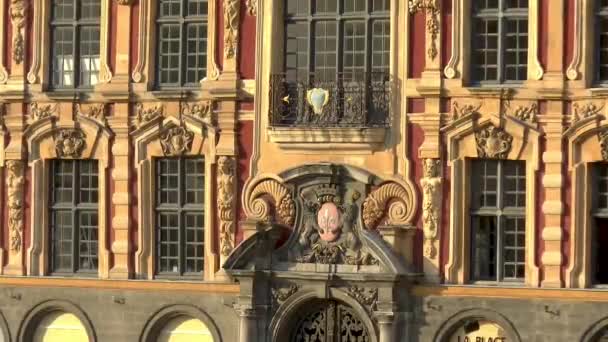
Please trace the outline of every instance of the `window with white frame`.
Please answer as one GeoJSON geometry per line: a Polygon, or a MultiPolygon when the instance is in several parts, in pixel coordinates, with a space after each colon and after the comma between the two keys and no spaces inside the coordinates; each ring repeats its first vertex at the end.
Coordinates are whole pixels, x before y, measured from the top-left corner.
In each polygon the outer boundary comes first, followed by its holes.
{"type": "Polygon", "coordinates": [[[472,281],[485,281],[504,282],[511,281],[522,282],[525,277],[525,222],[526,190],[525,161],[519,161],[481,159],[472,160],[470,182],[471,186],[470,193],[471,253],[471,270],[470,275],[472,281]]]}
{"type": "Polygon", "coordinates": [[[594,223],[593,228],[592,237],[592,283],[597,284],[608,285],[608,199],[608,163],[595,163],[592,168],[593,174],[592,189],[593,199],[592,214],[594,223]]]}
{"type": "Polygon", "coordinates": [[[473,22],[471,36],[472,41],[471,62],[471,81],[476,84],[487,84],[518,83],[527,79],[528,39],[528,0],[481,0],[472,2],[473,22]]]}

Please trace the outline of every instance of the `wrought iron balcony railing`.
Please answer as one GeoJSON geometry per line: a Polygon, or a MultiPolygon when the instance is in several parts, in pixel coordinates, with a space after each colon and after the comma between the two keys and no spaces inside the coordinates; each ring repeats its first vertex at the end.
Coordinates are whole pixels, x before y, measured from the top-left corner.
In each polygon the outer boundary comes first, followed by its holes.
{"type": "Polygon", "coordinates": [[[270,125],[274,127],[288,127],[311,128],[320,127],[337,128],[371,128],[388,127],[390,123],[390,112],[392,81],[390,75],[384,72],[374,72],[370,73],[339,73],[330,79],[315,77],[314,73],[298,78],[282,74],[271,75],[271,90],[270,125]]]}

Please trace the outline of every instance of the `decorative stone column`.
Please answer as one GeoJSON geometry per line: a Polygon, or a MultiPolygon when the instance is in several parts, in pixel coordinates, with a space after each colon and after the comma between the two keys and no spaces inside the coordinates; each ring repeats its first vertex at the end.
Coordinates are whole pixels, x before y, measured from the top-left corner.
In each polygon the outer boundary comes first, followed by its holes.
{"type": "Polygon", "coordinates": [[[438,232],[441,226],[442,196],[442,181],[440,175],[440,170],[441,164],[439,159],[423,159],[424,178],[420,181],[422,189],[423,200],[422,209],[423,228],[424,240],[424,252],[423,267],[425,275],[430,282],[439,282],[439,253],[438,232]]]}
{"type": "Polygon", "coordinates": [[[392,312],[374,312],[374,316],[377,322],[379,335],[378,342],[397,342],[395,334],[396,329],[394,324],[395,320],[395,314],[392,312]]]}
{"type": "Polygon", "coordinates": [[[236,305],[235,308],[239,317],[239,342],[256,342],[258,341],[256,325],[256,318],[257,316],[254,309],[252,307],[244,305],[236,305]]]}
{"type": "Polygon", "coordinates": [[[235,214],[236,194],[237,192],[235,178],[236,163],[234,158],[229,156],[219,156],[217,166],[217,206],[219,221],[220,261],[220,265],[223,265],[229,255],[235,247],[235,214]]]}

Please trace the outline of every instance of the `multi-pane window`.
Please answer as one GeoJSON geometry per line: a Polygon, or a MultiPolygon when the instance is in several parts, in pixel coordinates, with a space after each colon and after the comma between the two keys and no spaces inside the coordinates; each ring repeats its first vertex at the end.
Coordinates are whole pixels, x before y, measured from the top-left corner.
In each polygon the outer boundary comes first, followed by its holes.
{"type": "Polygon", "coordinates": [[[603,83],[608,82],[608,0],[598,1],[597,18],[596,17],[597,22],[595,26],[597,33],[597,40],[598,48],[596,49],[597,53],[597,61],[598,65],[597,72],[597,80],[603,83]]]}
{"type": "Polygon", "coordinates": [[[488,84],[521,82],[527,79],[528,35],[528,0],[480,0],[473,1],[472,50],[471,78],[474,83],[488,84]]]}
{"type": "Polygon", "coordinates": [[[471,244],[472,248],[471,263],[471,281],[522,281],[525,276],[525,221],[526,189],[525,162],[521,161],[491,160],[482,159],[472,161],[471,176],[471,244]]]}
{"type": "Polygon", "coordinates": [[[51,248],[50,267],[52,273],[77,273],[96,272],[98,267],[98,181],[98,163],[94,160],[52,160],[51,165],[51,185],[50,198],[51,248]]]}
{"type": "Polygon", "coordinates": [[[157,16],[157,86],[161,88],[182,87],[195,87],[206,76],[207,50],[207,24],[208,0],[159,0],[157,16]]]}
{"type": "Polygon", "coordinates": [[[163,158],[156,160],[156,269],[157,275],[178,276],[199,275],[203,271],[204,257],[204,164],[203,158],[163,158]]]}
{"type": "Polygon", "coordinates": [[[368,73],[387,73],[389,69],[390,27],[390,0],[321,0],[315,1],[287,0],[285,8],[285,53],[284,68],[289,80],[306,80],[309,74],[314,74],[316,79],[335,80],[337,75],[343,75],[343,79],[357,79],[368,73]]]}
{"type": "Polygon", "coordinates": [[[592,234],[593,238],[592,257],[592,273],[595,284],[608,284],[608,163],[598,163],[594,165],[594,181],[590,183],[593,184],[592,191],[594,195],[593,206],[594,230],[592,234]]]}
{"type": "Polygon", "coordinates": [[[100,28],[101,0],[52,0],[51,15],[51,69],[51,87],[58,89],[90,88],[98,83],[100,56],[100,28]]]}

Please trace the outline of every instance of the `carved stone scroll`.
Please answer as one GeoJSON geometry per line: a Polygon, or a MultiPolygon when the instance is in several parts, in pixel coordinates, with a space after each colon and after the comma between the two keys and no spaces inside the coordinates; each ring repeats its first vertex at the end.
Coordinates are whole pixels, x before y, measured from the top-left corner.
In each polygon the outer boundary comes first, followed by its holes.
{"type": "Polygon", "coordinates": [[[391,202],[388,209],[387,222],[390,225],[403,225],[408,224],[408,213],[410,209],[409,197],[406,189],[402,186],[394,182],[389,182],[382,185],[367,196],[363,204],[363,221],[367,229],[374,229],[380,222],[386,211],[386,206],[391,202]]]}
{"type": "Polygon", "coordinates": [[[238,37],[240,10],[240,1],[236,0],[224,0],[224,55],[226,59],[233,59],[237,56],[238,43],[239,35],[238,37]]]}
{"type": "Polygon", "coordinates": [[[490,125],[475,133],[476,144],[479,158],[494,158],[503,159],[507,157],[511,149],[513,137],[502,129],[490,125]]]}
{"type": "Polygon", "coordinates": [[[179,156],[185,154],[191,150],[194,137],[194,134],[186,129],[185,127],[179,126],[177,127],[173,127],[169,129],[161,135],[160,141],[162,149],[164,154],[168,156],[179,156]]]}
{"type": "Polygon", "coordinates": [[[23,205],[24,185],[24,163],[19,160],[10,160],[6,162],[7,174],[6,182],[7,188],[7,192],[8,222],[10,238],[10,250],[13,252],[20,252],[22,245],[22,236],[24,220],[24,209],[23,205]]]}
{"type": "Polygon", "coordinates": [[[423,162],[424,178],[420,179],[423,195],[423,202],[422,206],[423,212],[424,254],[427,258],[435,258],[437,254],[437,250],[435,244],[436,239],[441,220],[442,185],[442,181],[439,170],[440,166],[440,160],[436,159],[425,159],[423,162]]]}
{"type": "Polygon", "coordinates": [[[218,173],[217,177],[218,199],[217,205],[218,207],[220,231],[220,254],[227,257],[233,250],[235,242],[235,210],[234,206],[235,202],[235,161],[233,157],[225,156],[220,156],[218,160],[218,173]]]}
{"type": "Polygon", "coordinates": [[[25,45],[24,34],[27,11],[27,4],[25,0],[10,0],[10,17],[12,25],[12,56],[13,60],[16,64],[20,64],[23,62],[25,55],[25,45]]]}
{"type": "Polygon", "coordinates": [[[84,133],[80,130],[76,129],[62,129],[55,134],[55,145],[56,153],[57,157],[62,158],[80,158],[86,146],[86,137],[84,133]]]}
{"type": "Polygon", "coordinates": [[[268,201],[268,197],[274,202],[275,210],[279,222],[288,226],[293,226],[295,219],[295,204],[289,191],[285,185],[274,179],[268,179],[257,184],[249,196],[245,204],[245,209],[250,219],[269,222],[272,220],[271,213],[271,208],[268,201]]]}

